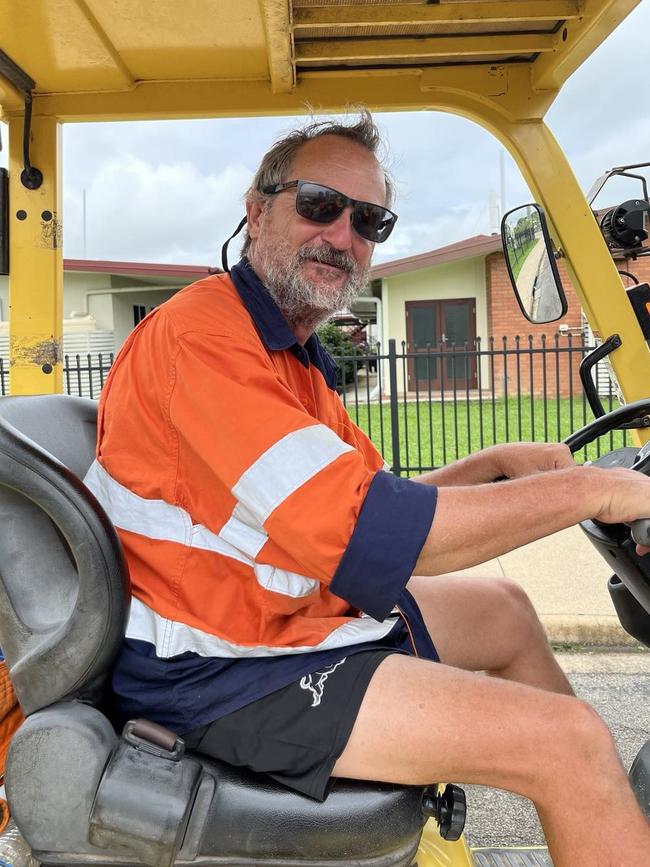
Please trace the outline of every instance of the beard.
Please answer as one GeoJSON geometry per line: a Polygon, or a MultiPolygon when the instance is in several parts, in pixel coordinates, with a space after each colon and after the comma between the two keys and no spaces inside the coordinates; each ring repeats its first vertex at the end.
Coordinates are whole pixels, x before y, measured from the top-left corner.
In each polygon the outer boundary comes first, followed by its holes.
{"type": "Polygon", "coordinates": [[[286,239],[268,236],[264,243],[258,238],[255,247],[254,256],[267,290],[292,328],[302,326],[312,330],[334,313],[349,306],[353,299],[360,294],[368,280],[370,267],[360,265],[349,252],[338,250],[326,242],[318,245],[306,244],[294,251],[286,239]],[[303,264],[310,261],[330,265],[342,270],[348,275],[341,287],[330,285],[326,279],[314,280],[304,276],[303,264]]]}

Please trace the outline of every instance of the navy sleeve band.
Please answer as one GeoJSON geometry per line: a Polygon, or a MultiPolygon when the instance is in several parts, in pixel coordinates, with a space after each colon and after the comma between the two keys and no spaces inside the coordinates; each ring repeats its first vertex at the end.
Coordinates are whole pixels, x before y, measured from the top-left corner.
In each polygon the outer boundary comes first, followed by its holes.
{"type": "Polygon", "coordinates": [[[382,622],[392,611],[412,573],[431,526],[437,503],[437,488],[397,477],[386,471],[379,471],[373,478],[360,512],[356,526],[330,585],[332,592],[375,619],[382,622]]]}

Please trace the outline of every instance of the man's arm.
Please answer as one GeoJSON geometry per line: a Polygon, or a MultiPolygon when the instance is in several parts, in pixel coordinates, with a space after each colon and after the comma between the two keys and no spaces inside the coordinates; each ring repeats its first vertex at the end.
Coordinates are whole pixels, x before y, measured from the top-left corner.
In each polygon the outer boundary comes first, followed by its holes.
{"type": "Polygon", "coordinates": [[[650,478],[630,470],[576,467],[531,475],[497,484],[439,487],[436,514],[417,561],[414,574],[434,575],[457,570],[481,563],[588,518],[595,518],[606,523],[624,522],[650,516],[650,478]]]}
{"type": "Polygon", "coordinates": [[[489,447],[412,480],[417,482],[444,487],[451,486],[477,485],[505,478],[510,479],[518,478],[532,474],[576,466],[567,445],[559,443],[508,443],[489,447]]]}

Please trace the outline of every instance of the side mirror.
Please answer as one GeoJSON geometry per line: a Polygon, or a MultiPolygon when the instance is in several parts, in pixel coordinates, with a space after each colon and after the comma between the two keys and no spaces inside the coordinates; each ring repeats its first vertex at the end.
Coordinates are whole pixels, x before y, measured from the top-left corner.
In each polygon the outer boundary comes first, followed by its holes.
{"type": "Polygon", "coordinates": [[[537,204],[530,204],[512,210],[504,215],[501,225],[502,242],[509,276],[522,312],[529,321],[539,324],[558,320],[567,313],[567,303],[557,267],[554,253],[543,210],[537,204]]]}

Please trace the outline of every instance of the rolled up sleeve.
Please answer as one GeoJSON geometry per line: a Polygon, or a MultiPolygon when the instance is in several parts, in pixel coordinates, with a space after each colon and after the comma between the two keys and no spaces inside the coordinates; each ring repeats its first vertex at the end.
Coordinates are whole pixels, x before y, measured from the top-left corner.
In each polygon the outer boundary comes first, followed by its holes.
{"type": "Polygon", "coordinates": [[[356,525],[330,585],[331,592],[380,622],[389,615],[412,574],[434,518],[437,500],[437,488],[394,476],[381,470],[373,478],[362,506],[356,525]]]}

